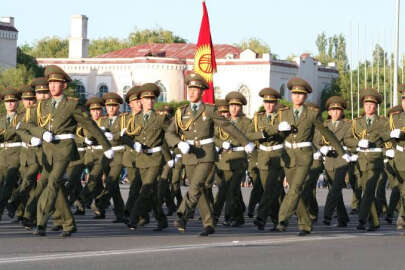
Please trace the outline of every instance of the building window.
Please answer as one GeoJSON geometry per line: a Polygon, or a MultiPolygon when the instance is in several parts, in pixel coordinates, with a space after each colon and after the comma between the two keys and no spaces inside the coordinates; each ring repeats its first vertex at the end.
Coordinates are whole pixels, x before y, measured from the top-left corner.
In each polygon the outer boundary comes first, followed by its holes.
{"type": "MultiPolygon", "coordinates": [[[[122,93],[122,96],[124,100],[127,93],[131,87],[127,85],[128,86],[124,86],[122,93]]],[[[122,110],[123,112],[127,112],[131,110],[130,109],[129,104],[128,104],[125,102],[124,102],[122,110]]]]}
{"type": "Polygon", "coordinates": [[[285,92],[285,87],[286,89],[285,83],[281,83],[283,84],[280,86],[280,95],[283,99],[284,98],[285,92]]]}
{"type": "Polygon", "coordinates": [[[246,98],[247,103],[248,104],[243,107],[243,111],[246,115],[250,115],[251,100],[251,96],[250,91],[248,87],[244,85],[242,85],[239,89],[238,91],[246,98]]]}
{"type": "Polygon", "coordinates": [[[81,82],[79,82],[76,87],[76,92],[77,96],[81,101],[85,101],[87,97],[86,89],[85,88],[81,82]]]}
{"type": "Polygon", "coordinates": [[[215,99],[221,99],[222,94],[221,91],[220,87],[216,86],[215,88],[214,86],[214,93],[215,99]]]}
{"type": "Polygon", "coordinates": [[[108,89],[107,85],[104,84],[99,87],[97,95],[100,97],[102,97],[103,94],[108,92],[109,89],[108,89]]]}
{"type": "Polygon", "coordinates": [[[164,86],[160,80],[156,81],[155,83],[160,89],[160,94],[157,100],[157,102],[167,102],[167,90],[165,86],[164,86]]]}

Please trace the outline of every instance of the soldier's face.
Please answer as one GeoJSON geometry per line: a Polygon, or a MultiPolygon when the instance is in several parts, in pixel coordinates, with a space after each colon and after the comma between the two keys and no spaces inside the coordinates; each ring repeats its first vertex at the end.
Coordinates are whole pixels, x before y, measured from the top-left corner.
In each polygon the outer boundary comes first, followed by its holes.
{"type": "Polygon", "coordinates": [[[16,101],[8,101],[4,103],[5,105],[6,111],[8,112],[12,112],[16,111],[18,104],[18,102],[16,101]]]}
{"type": "Polygon", "coordinates": [[[242,106],[240,105],[234,104],[230,104],[229,107],[229,112],[231,117],[238,117],[242,109],[242,106]]]}
{"type": "Polygon", "coordinates": [[[307,95],[308,94],[300,93],[292,93],[291,95],[292,103],[295,105],[303,105],[306,99],[307,95]]]}
{"type": "Polygon", "coordinates": [[[22,99],[22,101],[24,108],[28,108],[32,106],[34,103],[35,105],[35,99],[22,99]]]}
{"type": "Polygon", "coordinates": [[[115,104],[114,105],[110,104],[112,105],[106,105],[107,116],[108,115],[110,117],[115,116],[117,115],[119,110],[119,106],[115,104]]]}
{"type": "Polygon", "coordinates": [[[66,82],[54,81],[50,81],[49,84],[49,89],[52,96],[57,97],[63,94],[63,91],[67,88],[67,84],[66,82]]]}
{"type": "Polygon", "coordinates": [[[221,115],[225,118],[229,118],[230,117],[230,113],[228,112],[221,112],[221,115]]]}
{"type": "Polygon", "coordinates": [[[343,110],[337,109],[332,109],[328,111],[329,116],[330,116],[333,121],[337,121],[341,119],[343,116],[343,110]]]}
{"type": "Polygon", "coordinates": [[[37,92],[36,95],[36,99],[39,100],[45,100],[50,98],[50,93],[48,92],[37,92]]]}
{"type": "Polygon", "coordinates": [[[141,111],[142,109],[142,104],[140,100],[134,100],[130,101],[129,105],[131,109],[132,112],[137,113],[141,111]]]}
{"type": "Polygon", "coordinates": [[[96,121],[100,118],[102,114],[102,110],[100,109],[92,109],[91,111],[90,109],[90,114],[93,120],[96,121]]]}
{"type": "Polygon", "coordinates": [[[405,110],[405,98],[402,98],[402,106],[404,112],[405,110]]]}
{"type": "Polygon", "coordinates": [[[363,104],[364,110],[366,115],[370,116],[374,114],[375,114],[377,106],[377,104],[373,102],[366,102],[363,104]]]}
{"type": "Polygon", "coordinates": [[[271,113],[275,112],[276,107],[278,103],[276,102],[264,102],[263,104],[264,110],[265,108],[266,113],[271,113]]]}
{"type": "Polygon", "coordinates": [[[150,97],[145,97],[141,98],[141,100],[142,108],[144,112],[148,112],[152,110],[155,102],[155,99],[150,97]]]}
{"type": "Polygon", "coordinates": [[[203,90],[199,89],[201,88],[193,87],[187,87],[188,100],[193,103],[196,103],[200,101],[202,96],[203,90]]]}

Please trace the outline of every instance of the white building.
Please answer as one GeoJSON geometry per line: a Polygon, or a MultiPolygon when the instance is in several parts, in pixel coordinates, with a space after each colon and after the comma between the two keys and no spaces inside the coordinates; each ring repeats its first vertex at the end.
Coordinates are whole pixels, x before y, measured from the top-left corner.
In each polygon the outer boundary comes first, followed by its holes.
{"type": "Polygon", "coordinates": [[[18,31],[14,25],[14,17],[2,17],[0,20],[0,68],[7,68],[16,66],[17,52],[17,47],[18,31]]]}
{"type": "MultiPolygon", "coordinates": [[[[92,58],[88,58],[87,17],[82,15],[73,15],[71,25],[71,33],[69,49],[69,58],[43,58],[37,59],[38,63],[43,66],[54,64],[58,65],[62,68],[73,78],[81,82],[79,89],[83,95],[88,96],[100,95],[105,92],[112,91],[124,95],[130,87],[148,82],[155,82],[161,87],[162,93],[159,101],[178,101],[186,99],[184,80],[185,76],[192,70],[194,62],[195,44],[146,44],[112,52],[92,58]]],[[[242,51],[238,48],[231,45],[214,45],[217,62],[217,72],[214,77],[215,94],[217,98],[224,98],[229,91],[240,91],[247,97],[248,103],[244,111],[251,117],[261,104],[258,94],[262,88],[270,86],[280,91],[284,98],[289,99],[289,94],[286,84],[288,80],[296,76],[306,79],[312,86],[314,90],[309,97],[309,101],[319,103],[322,90],[338,77],[338,72],[333,66],[329,67],[322,66],[308,54],[303,54],[293,62],[287,61],[271,60],[270,53],[259,56],[251,50],[242,51]]]]}

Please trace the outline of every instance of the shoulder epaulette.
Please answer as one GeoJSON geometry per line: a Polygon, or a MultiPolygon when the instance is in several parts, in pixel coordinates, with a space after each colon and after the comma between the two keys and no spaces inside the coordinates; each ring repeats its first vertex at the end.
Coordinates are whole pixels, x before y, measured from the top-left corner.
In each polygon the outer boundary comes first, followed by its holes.
{"type": "Polygon", "coordinates": [[[255,114],[260,115],[264,115],[266,113],[261,111],[260,112],[256,112],[255,114]]]}
{"type": "Polygon", "coordinates": [[[76,97],[67,96],[68,101],[69,100],[77,101],[80,99],[76,97]]]}
{"type": "Polygon", "coordinates": [[[312,106],[306,106],[311,110],[317,112],[319,111],[319,108],[312,106]]]}
{"type": "Polygon", "coordinates": [[[284,111],[289,109],[289,107],[288,106],[284,106],[284,107],[279,108],[279,111],[284,111]]]}

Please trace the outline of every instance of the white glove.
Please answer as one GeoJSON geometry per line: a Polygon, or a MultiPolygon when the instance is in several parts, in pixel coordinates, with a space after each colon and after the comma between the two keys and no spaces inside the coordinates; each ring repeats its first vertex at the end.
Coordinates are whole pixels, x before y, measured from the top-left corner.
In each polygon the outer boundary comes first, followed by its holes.
{"type": "Polygon", "coordinates": [[[139,153],[142,152],[142,146],[139,142],[135,142],[133,148],[134,146],[134,150],[139,153]]]}
{"type": "Polygon", "coordinates": [[[330,148],[327,146],[323,146],[319,149],[320,153],[324,156],[327,156],[328,153],[330,148]]]}
{"type": "Polygon", "coordinates": [[[393,138],[398,138],[396,139],[400,138],[400,136],[401,130],[399,129],[395,129],[390,132],[390,137],[393,138]]]}
{"type": "Polygon", "coordinates": [[[369,141],[366,139],[362,139],[358,142],[358,146],[361,148],[368,148],[369,146],[369,141]]]}
{"type": "Polygon", "coordinates": [[[180,158],[181,157],[176,155],[174,159],[174,163],[176,164],[179,160],[180,158]]]}
{"type": "Polygon", "coordinates": [[[188,153],[190,149],[190,145],[187,142],[181,141],[178,143],[178,147],[182,153],[182,154],[186,154],[188,153]]]}
{"type": "Polygon", "coordinates": [[[313,154],[313,159],[315,160],[319,160],[321,158],[322,154],[318,151],[313,154]]]}
{"type": "Polygon", "coordinates": [[[244,148],[246,153],[248,153],[248,154],[253,152],[255,148],[255,145],[251,142],[249,142],[244,148]]]}
{"type": "Polygon", "coordinates": [[[17,130],[18,130],[21,124],[21,122],[18,122],[15,128],[17,130]]]}
{"type": "Polygon", "coordinates": [[[229,150],[231,146],[231,145],[228,141],[224,141],[222,144],[222,148],[226,150],[229,150]]]}
{"type": "Polygon", "coordinates": [[[105,127],[103,126],[102,126],[99,128],[103,131],[105,131],[105,127]]]}
{"type": "Polygon", "coordinates": [[[39,146],[41,143],[41,139],[40,139],[36,137],[32,137],[30,141],[31,146],[39,146]]]}
{"type": "Polygon", "coordinates": [[[288,122],[284,121],[282,121],[278,126],[278,130],[281,131],[291,131],[291,126],[288,122]]]}
{"type": "Polygon", "coordinates": [[[220,151],[220,148],[216,146],[215,148],[217,153],[220,151]]]}
{"type": "Polygon", "coordinates": [[[108,150],[104,152],[104,156],[108,159],[111,159],[109,160],[113,159],[114,153],[115,152],[111,149],[108,150]]]}
{"type": "Polygon", "coordinates": [[[107,140],[112,141],[113,139],[113,134],[110,132],[105,132],[104,134],[107,139],[107,140]]]}
{"type": "Polygon", "coordinates": [[[342,155],[342,157],[347,163],[351,162],[351,158],[349,154],[347,153],[346,153],[342,155]]]}
{"type": "Polygon", "coordinates": [[[175,161],[173,160],[169,160],[167,163],[167,165],[171,168],[173,168],[175,161]]]}
{"type": "Polygon", "coordinates": [[[90,146],[94,143],[89,139],[88,139],[86,136],[84,141],[85,143],[86,144],[90,146]]]}
{"type": "Polygon", "coordinates": [[[395,150],[394,149],[390,149],[386,151],[385,154],[387,157],[393,159],[395,156],[395,150]]]}
{"type": "Polygon", "coordinates": [[[53,141],[54,137],[52,133],[48,131],[45,131],[43,134],[43,140],[49,143],[53,141]]]}
{"type": "Polygon", "coordinates": [[[357,162],[358,158],[358,155],[357,154],[353,154],[352,156],[351,154],[350,161],[353,162],[357,162]]]}
{"type": "Polygon", "coordinates": [[[127,129],[125,128],[123,128],[120,133],[121,138],[125,133],[127,129]]]}

